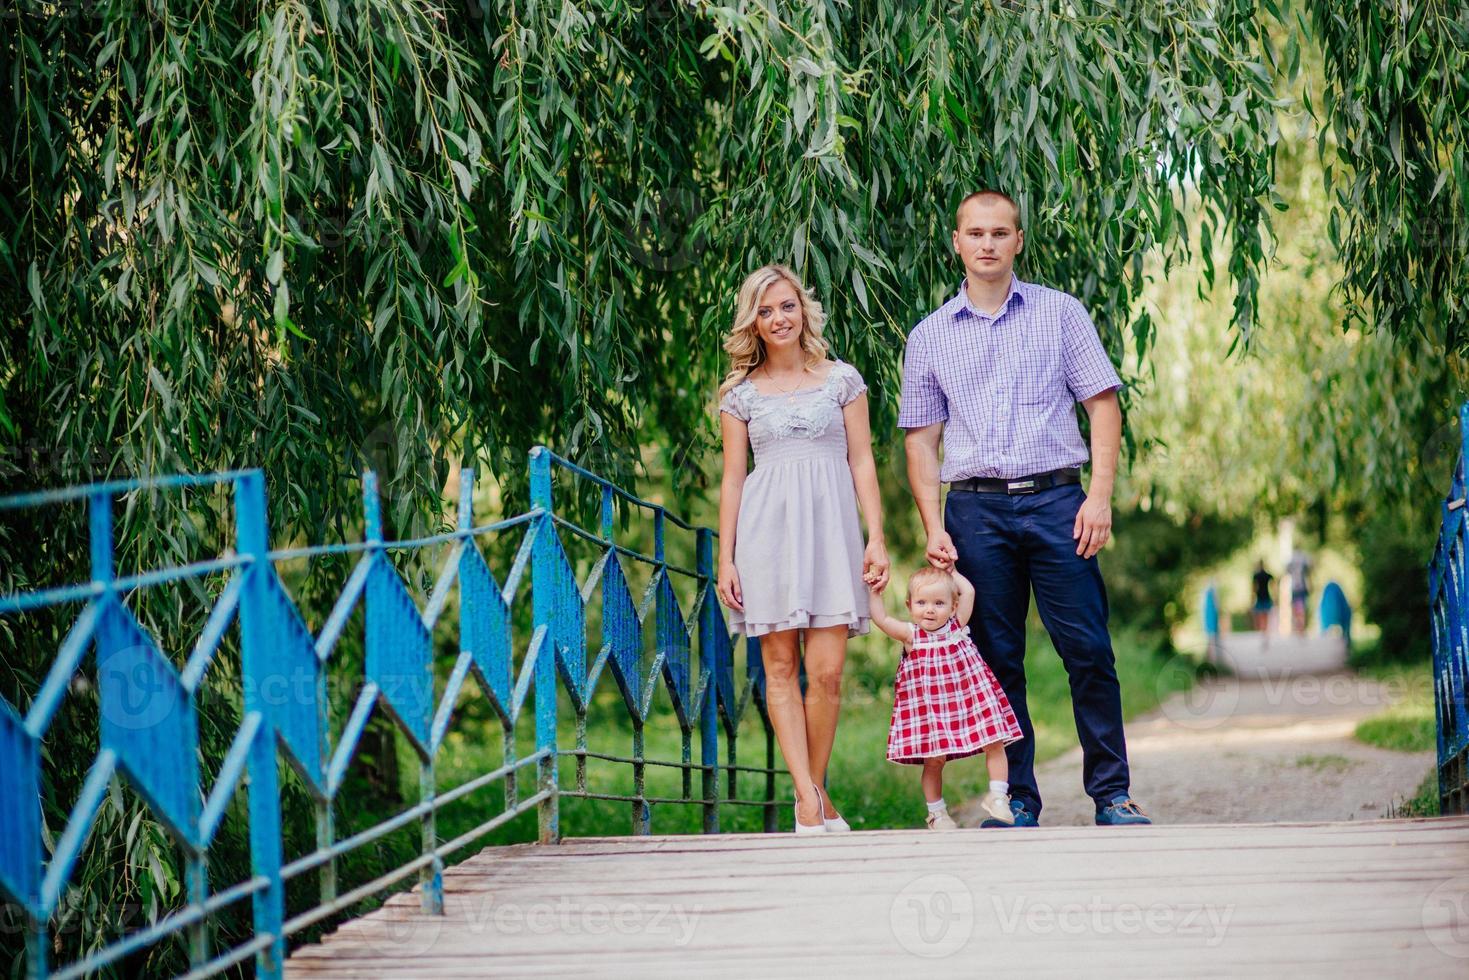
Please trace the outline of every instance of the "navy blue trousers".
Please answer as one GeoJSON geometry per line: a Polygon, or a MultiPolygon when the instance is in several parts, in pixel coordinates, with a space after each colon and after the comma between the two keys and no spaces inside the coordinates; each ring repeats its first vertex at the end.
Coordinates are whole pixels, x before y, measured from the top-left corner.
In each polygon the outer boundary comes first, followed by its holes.
{"type": "Polygon", "coordinates": [[[1084,755],[1083,778],[1085,790],[1101,807],[1118,795],[1128,793],[1130,781],[1114,655],[1107,627],[1108,609],[1105,588],[1096,557],[1079,558],[1071,531],[1085,494],[1079,485],[1069,485],[1021,495],[956,491],[947,495],[944,522],[958,552],[957,568],[974,586],[976,595],[970,630],[981,654],[1006,693],[1025,737],[1007,747],[1011,796],[1038,815],[1042,804],[1035,778],[1033,725],[1028,711],[1024,664],[1027,615],[1032,588],[1041,618],[1068,673],[1076,727],[1084,755]]]}

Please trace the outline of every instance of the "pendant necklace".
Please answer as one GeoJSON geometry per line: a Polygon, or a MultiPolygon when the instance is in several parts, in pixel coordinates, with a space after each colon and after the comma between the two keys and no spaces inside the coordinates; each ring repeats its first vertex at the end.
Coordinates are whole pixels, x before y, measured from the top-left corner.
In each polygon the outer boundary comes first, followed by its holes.
{"type": "Polygon", "coordinates": [[[770,371],[767,364],[765,367],[767,379],[771,381],[772,386],[776,388],[778,392],[784,395],[787,401],[793,400],[795,394],[802,390],[802,386],[804,383],[804,377],[798,380],[795,388],[790,389],[786,389],[779,385],[770,371]]]}

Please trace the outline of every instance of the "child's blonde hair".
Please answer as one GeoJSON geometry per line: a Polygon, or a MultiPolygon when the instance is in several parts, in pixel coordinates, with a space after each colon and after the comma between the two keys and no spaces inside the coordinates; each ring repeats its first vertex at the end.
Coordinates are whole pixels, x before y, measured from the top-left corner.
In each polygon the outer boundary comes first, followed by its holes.
{"type": "Polygon", "coordinates": [[[941,582],[949,586],[951,602],[957,602],[958,594],[957,584],[951,573],[930,565],[925,565],[914,571],[908,581],[907,599],[911,602],[915,589],[931,583],[941,582]]]}

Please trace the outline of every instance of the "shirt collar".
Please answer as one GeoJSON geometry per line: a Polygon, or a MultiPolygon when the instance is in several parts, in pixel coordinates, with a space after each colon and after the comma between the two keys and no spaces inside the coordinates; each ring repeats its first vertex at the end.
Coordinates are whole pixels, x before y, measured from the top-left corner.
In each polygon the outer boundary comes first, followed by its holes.
{"type": "Polygon", "coordinates": [[[982,312],[972,304],[965,288],[965,280],[961,280],[955,296],[951,301],[953,315],[965,314],[992,321],[997,319],[1017,304],[1024,305],[1027,299],[1029,284],[1022,281],[1012,273],[1009,293],[998,311],[993,315],[982,312]]]}

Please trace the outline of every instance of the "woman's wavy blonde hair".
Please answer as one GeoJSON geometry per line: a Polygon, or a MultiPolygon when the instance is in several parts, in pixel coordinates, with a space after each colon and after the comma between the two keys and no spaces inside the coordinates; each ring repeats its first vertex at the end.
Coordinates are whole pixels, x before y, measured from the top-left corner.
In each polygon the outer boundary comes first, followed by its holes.
{"type": "Polygon", "coordinates": [[[782,264],[769,264],[750,274],[740,287],[732,330],[726,335],[723,346],[731,360],[731,368],[718,390],[721,397],[744,380],[766,360],[765,348],[756,328],[757,311],[766,291],[777,282],[786,281],[796,292],[802,311],[801,347],[805,353],[808,368],[826,359],[829,345],[821,336],[826,317],[821,303],[815,299],[790,268],[782,264]]]}

